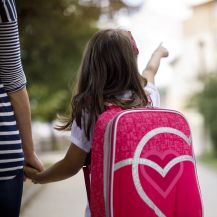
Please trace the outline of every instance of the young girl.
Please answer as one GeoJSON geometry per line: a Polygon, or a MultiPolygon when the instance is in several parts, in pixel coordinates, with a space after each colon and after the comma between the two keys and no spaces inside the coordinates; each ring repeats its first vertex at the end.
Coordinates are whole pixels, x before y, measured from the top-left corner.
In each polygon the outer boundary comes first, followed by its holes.
{"type": "Polygon", "coordinates": [[[60,130],[71,129],[71,144],[64,158],[43,172],[39,172],[29,167],[25,167],[25,174],[35,183],[45,183],[59,181],[70,177],[76,174],[83,166],[88,153],[90,152],[93,135],[94,126],[97,120],[98,116],[104,112],[106,108],[106,104],[111,103],[120,106],[125,109],[133,107],[146,107],[150,102],[149,98],[154,106],[159,106],[159,94],[157,89],[154,85],[154,77],[158,69],[162,57],[168,56],[167,50],[160,45],[153,54],[146,68],[143,73],[144,78],[139,74],[137,66],[137,60],[138,50],[135,42],[130,32],[118,29],[108,29],[96,33],[91,39],[86,47],[80,69],[80,76],[77,93],[73,98],[71,103],[72,109],[71,118],[60,130]]]}

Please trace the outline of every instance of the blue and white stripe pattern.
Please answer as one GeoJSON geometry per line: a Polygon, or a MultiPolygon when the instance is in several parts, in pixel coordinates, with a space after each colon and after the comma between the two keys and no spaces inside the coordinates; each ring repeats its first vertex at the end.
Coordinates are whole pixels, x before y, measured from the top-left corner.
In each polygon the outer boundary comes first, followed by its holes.
{"type": "Polygon", "coordinates": [[[21,62],[20,53],[20,47],[18,30],[17,19],[17,15],[14,0],[0,0],[0,180],[6,180],[14,178],[19,170],[23,168],[23,164],[24,160],[20,135],[16,123],[16,121],[12,107],[8,97],[7,92],[13,92],[23,88],[26,84],[26,79],[23,70],[21,62]]]}
{"type": "Polygon", "coordinates": [[[12,92],[22,88],[26,83],[26,79],[23,70],[21,62],[20,53],[20,47],[18,30],[17,17],[14,2],[13,0],[0,0],[0,79],[2,84],[3,82],[6,92],[12,92]]]}

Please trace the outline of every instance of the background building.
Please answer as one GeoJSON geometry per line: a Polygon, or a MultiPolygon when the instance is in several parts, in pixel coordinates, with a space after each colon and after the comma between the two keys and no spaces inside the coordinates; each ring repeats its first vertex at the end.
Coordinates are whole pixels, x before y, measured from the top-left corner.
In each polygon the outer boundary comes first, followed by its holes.
{"type": "Polygon", "coordinates": [[[182,22],[181,52],[172,60],[170,64],[174,73],[171,74],[173,77],[172,81],[166,92],[167,92],[165,101],[166,105],[170,105],[176,109],[184,111],[188,118],[193,129],[193,138],[196,145],[196,153],[201,153],[206,148],[210,147],[210,141],[207,133],[203,126],[203,119],[201,115],[194,110],[188,108],[188,104],[190,103],[192,95],[203,88],[203,84],[199,81],[199,77],[204,76],[208,73],[215,71],[217,68],[217,0],[209,0],[192,6],[190,16],[182,22]]]}

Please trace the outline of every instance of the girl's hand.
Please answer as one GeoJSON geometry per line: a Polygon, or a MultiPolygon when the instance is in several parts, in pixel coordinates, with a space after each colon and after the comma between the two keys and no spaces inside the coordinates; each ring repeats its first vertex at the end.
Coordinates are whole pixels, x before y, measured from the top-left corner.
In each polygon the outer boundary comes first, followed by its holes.
{"type": "Polygon", "coordinates": [[[154,52],[154,54],[156,54],[160,56],[161,57],[168,57],[169,55],[169,54],[168,50],[164,47],[163,48],[162,43],[160,43],[160,44],[154,52]]]}
{"type": "Polygon", "coordinates": [[[24,172],[26,177],[32,180],[32,182],[36,184],[40,182],[38,180],[37,178],[40,172],[37,170],[29,166],[24,166],[24,172]]]}

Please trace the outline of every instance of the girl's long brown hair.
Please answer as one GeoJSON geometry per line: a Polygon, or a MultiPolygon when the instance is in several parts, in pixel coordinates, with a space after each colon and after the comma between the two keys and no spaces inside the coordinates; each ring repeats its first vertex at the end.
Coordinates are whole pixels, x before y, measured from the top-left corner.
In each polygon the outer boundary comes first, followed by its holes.
{"type": "Polygon", "coordinates": [[[71,105],[71,115],[69,120],[65,123],[66,124],[58,129],[63,130],[70,129],[74,119],[80,128],[84,127],[85,133],[89,140],[91,128],[96,121],[98,117],[105,109],[105,103],[108,102],[120,106],[125,109],[133,107],[147,106],[148,101],[140,81],[140,75],[137,66],[136,56],[133,50],[133,47],[126,31],[118,29],[108,29],[96,33],[90,40],[86,47],[81,65],[80,65],[78,86],[76,95],[72,98],[71,105]],[[130,100],[123,100],[119,97],[125,91],[130,91],[132,92],[132,96],[130,100]],[[84,115],[86,113],[89,115],[84,115]]]}

